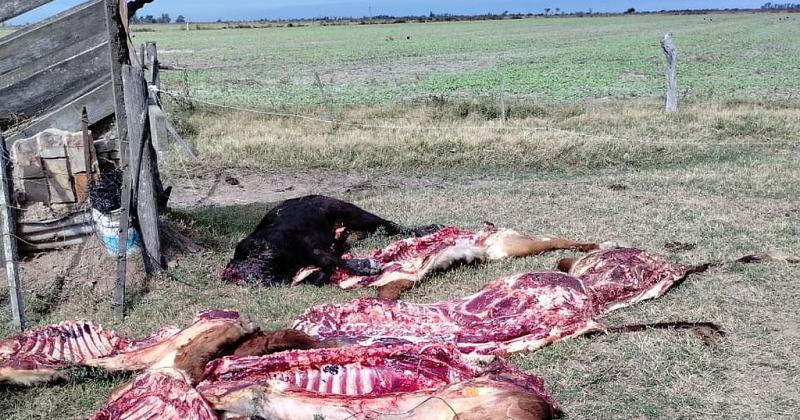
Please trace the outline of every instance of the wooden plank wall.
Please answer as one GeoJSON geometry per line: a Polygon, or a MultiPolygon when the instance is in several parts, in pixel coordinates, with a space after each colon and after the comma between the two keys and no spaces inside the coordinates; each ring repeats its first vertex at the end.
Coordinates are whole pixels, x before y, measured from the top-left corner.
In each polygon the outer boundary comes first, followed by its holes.
{"type": "MultiPolygon", "coordinates": [[[[11,135],[7,136],[12,141],[39,131],[43,128],[57,128],[74,132],[80,128],[82,107],[86,106],[89,111],[90,123],[94,123],[114,113],[110,84],[110,59],[108,45],[108,33],[105,26],[105,8],[103,0],[90,0],[46,20],[24,28],[0,40],[0,103],[0,126],[15,126],[11,135]],[[32,119],[26,124],[17,127],[18,121],[32,119]]],[[[10,15],[30,6],[39,1],[4,1],[0,10],[0,17],[10,15]]]]}

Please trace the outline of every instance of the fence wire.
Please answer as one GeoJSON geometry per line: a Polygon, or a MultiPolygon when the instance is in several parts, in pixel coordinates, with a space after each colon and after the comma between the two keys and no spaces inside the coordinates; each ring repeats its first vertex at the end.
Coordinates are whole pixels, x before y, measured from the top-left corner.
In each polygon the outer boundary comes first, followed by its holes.
{"type": "Polygon", "coordinates": [[[641,139],[627,138],[606,134],[601,135],[547,126],[525,126],[505,124],[495,126],[489,125],[435,125],[421,126],[417,125],[375,124],[353,121],[336,121],[311,115],[267,111],[224,104],[196,98],[180,93],[152,87],[153,90],[176,99],[203,104],[211,107],[267,116],[283,118],[290,118],[329,125],[345,126],[364,129],[422,131],[486,130],[502,131],[551,132],[567,134],[579,137],[654,145],[689,145],[698,147],[705,146],[800,146],[800,138],[794,138],[783,141],[737,142],[701,142],[689,140],[667,140],[651,138],[647,139],[641,139]]]}

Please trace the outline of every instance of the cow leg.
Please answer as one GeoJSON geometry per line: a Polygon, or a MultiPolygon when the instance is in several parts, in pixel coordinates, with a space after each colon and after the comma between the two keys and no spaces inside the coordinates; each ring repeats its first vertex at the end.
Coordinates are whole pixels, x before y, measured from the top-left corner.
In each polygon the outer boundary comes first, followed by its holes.
{"type": "Polygon", "coordinates": [[[578,242],[562,238],[547,236],[541,236],[533,237],[519,234],[514,232],[503,234],[501,233],[497,240],[489,246],[489,255],[496,255],[499,257],[522,257],[536,255],[546,252],[556,250],[573,250],[586,252],[599,249],[599,245],[595,243],[586,243],[578,242]]]}
{"type": "Polygon", "coordinates": [[[709,322],[686,322],[678,321],[676,322],[663,322],[640,324],[626,325],[607,328],[605,333],[627,333],[644,331],[657,329],[676,330],[687,330],[697,335],[707,346],[714,347],[722,336],[723,338],[726,334],[719,325],[709,322]]]}
{"type": "Polygon", "coordinates": [[[336,216],[348,230],[356,232],[373,233],[382,228],[388,235],[397,235],[408,230],[395,223],[368,212],[350,203],[342,202],[336,207],[336,216]]]}

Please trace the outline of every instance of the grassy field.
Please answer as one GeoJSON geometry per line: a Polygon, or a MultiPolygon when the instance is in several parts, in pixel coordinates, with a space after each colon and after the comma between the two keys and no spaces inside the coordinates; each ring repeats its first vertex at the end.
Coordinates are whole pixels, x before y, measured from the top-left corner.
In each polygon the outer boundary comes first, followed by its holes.
{"type": "MultiPolygon", "coordinates": [[[[582,240],[617,240],[688,263],[731,258],[757,251],[800,254],[800,105],[799,26],[768,15],[661,16],[579,19],[536,19],[500,22],[181,31],[176,27],[157,27],[156,32],[137,32],[136,41],[157,40],[163,62],[192,69],[166,74],[165,85],[205,100],[268,111],[288,110],[325,117],[312,83],[314,70],[322,73],[342,125],[334,131],[328,124],[169,101],[176,123],[202,156],[198,163],[187,162],[175,153],[163,167],[183,199],[167,217],[188,227],[210,247],[206,254],[178,256],[170,275],[131,283],[132,302],[126,322],[116,321],[108,308],[112,273],[71,261],[100,253],[96,246],[28,260],[27,266],[51,264],[37,279],[29,274],[25,297],[35,326],[75,318],[94,319],[125,334],[144,335],[166,323],[188,323],[196,311],[210,307],[238,309],[266,328],[285,327],[308,306],[371,295],[371,291],[343,292],[330,287],[243,289],[219,283],[214,276],[227,261],[236,242],[250,232],[274,199],[311,192],[334,195],[407,225],[437,222],[477,228],[483,220],[533,233],[549,233],[582,240]],[[666,29],[673,30],[682,56],[681,91],[688,89],[679,113],[667,116],[661,111],[662,59],[657,38],[666,29]],[[511,120],[501,126],[495,107],[498,69],[505,71],[511,106],[511,120]],[[669,252],[664,244],[675,241],[697,244],[692,251],[669,252]],[[242,179],[242,188],[219,182],[225,175],[242,179]],[[57,277],[66,278],[59,293],[50,291],[57,277]]],[[[799,267],[773,263],[760,265],[731,264],[691,278],[661,299],[616,312],[605,321],[610,325],[677,320],[718,322],[729,334],[714,348],[707,347],[695,336],[678,332],[655,331],[571,340],[511,359],[519,366],[542,377],[570,418],[795,418],[800,409],[799,267]]],[[[79,380],[27,390],[0,386],[0,418],[82,418],[98,408],[111,388],[131,378],[83,372],[79,380]]],[[[433,277],[406,296],[409,301],[426,302],[468,295],[498,276],[549,268],[568,251],[537,257],[462,268],[433,277]]],[[[5,282],[0,285],[0,336],[12,335],[5,282]]],[[[375,237],[360,246],[364,250],[387,243],[391,238],[375,237]]]]}
{"type": "Polygon", "coordinates": [[[603,98],[647,97],[662,94],[664,59],[658,41],[665,32],[673,31],[679,52],[680,90],[688,99],[707,99],[714,96],[758,95],[783,97],[800,94],[796,82],[800,77],[800,25],[796,16],[781,21],[778,14],[702,16],[635,16],[599,18],[531,19],[475,22],[251,29],[199,30],[188,34],[179,26],[156,27],[156,32],[134,33],[136,42],[155,41],[161,46],[160,56],[164,62],[189,69],[185,74],[172,74],[167,78],[168,86],[187,79],[197,98],[269,109],[303,107],[319,103],[319,96],[313,84],[315,71],[320,74],[334,105],[382,104],[409,101],[435,95],[493,95],[498,91],[500,75],[504,75],[507,93],[547,103],[603,98]]]}

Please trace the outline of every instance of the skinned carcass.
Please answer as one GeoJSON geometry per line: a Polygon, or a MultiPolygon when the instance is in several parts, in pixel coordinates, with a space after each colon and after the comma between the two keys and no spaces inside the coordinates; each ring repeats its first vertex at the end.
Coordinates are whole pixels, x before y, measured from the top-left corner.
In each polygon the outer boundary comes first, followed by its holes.
{"type": "Polygon", "coordinates": [[[592,300],[592,304],[598,313],[604,313],[629,306],[638,302],[663,296],[669,289],[684,280],[688,275],[705,271],[709,268],[730,263],[757,263],[767,261],[779,261],[789,263],[797,263],[800,259],[790,256],[776,256],[765,253],[747,255],[734,260],[709,262],[692,266],[688,266],[668,261],[664,257],[638,249],[630,248],[614,248],[594,251],[578,259],[565,258],[558,262],[559,269],[576,277],[580,280],[592,300]]]}
{"type": "Polygon", "coordinates": [[[382,299],[361,298],[344,305],[325,304],[309,309],[296,320],[293,327],[320,340],[345,337],[366,345],[386,339],[399,339],[414,342],[438,341],[455,343],[459,351],[470,358],[488,360],[495,356],[524,351],[532,351],[564,338],[577,336],[603,328],[593,320],[594,311],[589,297],[578,280],[566,274],[554,272],[524,274],[498,279],[475,294],[464,298],[429,304],[420,304],[382,299]]]}
{"type": "MultiPolygon", "coordinates": [[[[688,267],[668,261],[662,257],[642,250],[629,248],[613,249],[594,251],[571,263],[568,273],[581,281],[597,313],[603,313],[629,306],[641,301],[661,297],[674,285],[684,279],[692,270],[688,267]]],[[[567,268],[565,262],[560,262],[560,268],[567,268]]]]}
{"type": "Polygon", "coordinates": [[[212,407],[194,388],[190,376],[182,370],[174,368],[160,368],[147,371],[128,384],[114,391],[103,408],[93,415],[91,420],[110,420],[121,419],[134,420],[138,419],[193,420],[214,420],[218,418],[212,407]]]}
{"type": "MultiPolygon", "coordinates": [[[[432,304],[418,304],[380,299],[361,298],[344,305],[322,305],[309,309],[296,320],[293,327],[318,339],[346,338],[367,345],[375,341],[397,339],[419,342],[437,341],[454,342],[459,350],[469,357],[480,359],[522,351],[532,351],[558,340],[597,331],[610,331],[595,321],[598,317],[612,310],[631,305],[642,300],[659,297],[688,274],[704,270],[709,264],[692,267],[686,267],[637,249],[618,248],[593,252],[578,260],[561,260],[558,267],[571,274],[550,272],[530,273],[498,279],[476,294],[461,299],[444,301],[432,304]]],[[[610,330],[621,332],[636,331],[651,328],[691,329],[701,335],[722,335],[720,328],[713,323],[668,322],[618,327],[610,330]]]]}
{"type": "Polygon", "coordinates": [[[214,310],[199,313],[189,327],[182,329],[171,327],[163,328],[151,336],[138,340],[132,340],[118,335],[114,332],[105,330],[93,323],[68,321],[58,324],[35,329],[18,336],[0,342],[0,382],[8,382],[23,385],[30,385],[51,381],[64,376],[64,369],[73,366],[83,366],[103,368],[109,371],[130,371],[143,370],[165,361],[169,363],[186,358],[188,354],[200,354],[205,347],[211,351],[217,348],[220,342],[232,344],[256,331],[256,327],[236,312],[214,310]]]}
{"type": "Polygon", "coordinates": [[[124,353],[105,360],[107,367],[132,366],[130,360],[136,360],[135,366],[149,365],[147,370],[132,381],[114,391],[104,406],[91,418],[95,420],[117,419],[124,418],[129,420],[162,419],[178,420],[182,419],[209,420],[218,418],[213,409],[194,387],[199,380],[208,361],[233,352],[236,345],[257,331],[255,326],[235,312],[219,311],[207,311],[200,314],[192,325],[165,340],[158,340],[146,354],[140,349],[134,353],[124,353]]]}
{"type": "Polygon", "coordinates": [[[464,363],[453,346],[439,343],[414,344],[395,341],[372,346],[285,352],[261,357],[228,357],[212,361],[207,367],[204,380],[196,388],[215,409],[231,417],[239,416],[275,419],[322,418],[327,420],[376,418],[382,415],[412,419],[478,419],[491,418],[546,419],[556,417],[560,412],[544,389],[542,379],[521,373],[506,363],[498,361],[487,369],[480,369],[464,363]]]}
{"type": "MultiPolygon", "coordinates": [[[[583,251],[597,249],[599,245],[591,243],[580,243],[550,236],[528,236],[509,229],[497,229],[490,223],[486,223],[482,230],[474,232],[451,226],[446,227],[432,234],[421,237],[404,239],[393,243],[384,248],[373,251],[366,258],[377,263],[380,268],[380,274],[365,276],[353,275],[341,269],[335,271],[330,281],[345,289],[368,287],[382,288],[381,297],[392,299],[397,298],[400,293],[433,272],[447,269],[457,264],[480,262],[515,257],[529,256],[556,249],[573,249],[583,251]]],[[[297,284],[313,272],[313,268],[306,268],[296,275],[293,283],[297,284]]],[[[343,259],[354,258],[350,255],[344,255],[343,259]]]]}
{"type": "Polygon", "coordinates": [[[31,330],[20,335],[0,342],[0,383],[7,382],[22,385],[30,385],[47,382],[61,378],[66,374],[62,370],[71,365],[83,365],[113,354],[118,347],[125,345],[120,337],[112,331],[107,331],[92,323],[77,321],[67,321],[31,330]]]}
{"type": "Polygon", "coordinates": [[[185,419],[208,420],[217,418],[214,408],[194,387],[202,378],[205,366],[210,361],[229,354],[266,354],[287,349],[308,348],[323,343],[316,343],[309,337],[296,330],[262,331],[255,333],[252,328],[239,328],[241,325],[219,324],[220,328],[208,329],[202,334],[186,335],[187,341],[172,351],[158,353],[162,358],[155,361],[152,366],[133,381],[113,392],[104,407],[93,416],[95,420],[115,419],[142,420],[157,419],[180,420],[185,419]]]}

